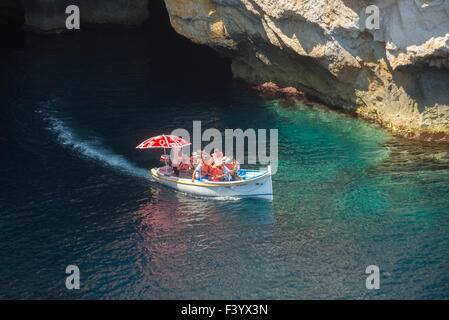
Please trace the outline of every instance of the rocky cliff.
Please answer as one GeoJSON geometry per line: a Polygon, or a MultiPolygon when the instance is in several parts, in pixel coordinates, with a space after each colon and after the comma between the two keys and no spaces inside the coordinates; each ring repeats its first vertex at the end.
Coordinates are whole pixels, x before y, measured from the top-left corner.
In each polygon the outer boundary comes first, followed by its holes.
{"type": "Polygon", "coordinates": [[[233,59],[232,68],[234,76],[253,83],[274,82],[282,86],[292,86],[333,105],[352,110],[365,117],[374,119],[394,131],[409,137],[437,140],[449,140],[449,1],[445,0],[281,0],[165,0],[171,23],[177,32],[197,43],[210,46],[233,59]],[[380,9],[380,24],[378,29],[370,30],[365,23],[368,16],[365,9],[373,3],[380,9]]]}
{"type": "Polygon", "coordinates": [[[70,5],[77,5],[80,10],[80,14],[81,26],[87,24],[104,24],[127,25],[136,25],[141,23],[147,19],[149,14],[148,9],[148,0],[20,0],[22,4],[25,15],[25,28],[29,30],[41,32],[58,32],[66,30],[65,21],[68,16],[65,12],[66,7],[70,5]]]}

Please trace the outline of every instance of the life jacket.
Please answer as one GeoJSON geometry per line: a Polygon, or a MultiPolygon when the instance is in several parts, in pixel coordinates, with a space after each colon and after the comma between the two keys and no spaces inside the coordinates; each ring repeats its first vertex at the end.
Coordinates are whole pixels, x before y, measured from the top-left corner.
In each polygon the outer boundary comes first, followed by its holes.
{"type": "Polygon", "coordinates": [[[215,181],[219,181],[220,179],[216,176],[220,176],[223,175],[223,169],[220,167],[216,168],[213,168],[213,180],[215,181]]]}
{"type": "Polygon", "coordinates": [[[225,164],[226,167],[231,171],[234,169],[234,165],[232,163],[230,164],[225,164]]]}
{"type": "Polygon", "coordinates": [[[210,175],[211,171],[211,166],[207,164],[203,163],[201,172],[201,176],[205,177],[206,176],[210,175]]]}
{"type": "Polygon", "coordinates": [[[179,166],[179,171],[181,172],[188,173],[190,170],[190,166],[189,164],[181,163],[179,166]]]}

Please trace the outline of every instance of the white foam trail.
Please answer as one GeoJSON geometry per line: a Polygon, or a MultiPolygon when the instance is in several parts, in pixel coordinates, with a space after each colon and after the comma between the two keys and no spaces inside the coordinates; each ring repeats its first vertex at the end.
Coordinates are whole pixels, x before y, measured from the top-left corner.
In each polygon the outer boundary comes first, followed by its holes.
{"type": "Polygon", "coordinates": [[[70,147],[77,152],[87,157],[98,161],[107,166],[138,177],[147,178],[149,177],[149,171],[145,169],[137,167],[131,163],[122,156],[114,153],[101,145],[98,139],[92,139],[86,140],[81,138],[62,120],[53,115],[49,112],[45,110],[36,111],[44,115],[44,119],[50,124],[49,130],[53,132],[57,135],[59,141],[62,145],[70,147]]]}

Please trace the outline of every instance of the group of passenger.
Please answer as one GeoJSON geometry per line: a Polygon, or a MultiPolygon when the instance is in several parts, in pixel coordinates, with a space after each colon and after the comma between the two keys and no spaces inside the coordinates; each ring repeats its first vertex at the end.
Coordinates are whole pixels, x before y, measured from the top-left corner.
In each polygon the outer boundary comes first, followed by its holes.
{"type": "Polygon", "coordinates": [[[179,176],[180,173],[191,174],[192,181],[203,179],[213,181],[225,181],[242,180],[241,176],[239,175],[240,165],[238,161],[232,157],[226,156],[218,149],[214,149],[214,151],[210,154],[202,150],[195,151],[189,159],[187,155],[179,153],[178,161],[173,161],[172,164],[175,176],[179,176]]]}

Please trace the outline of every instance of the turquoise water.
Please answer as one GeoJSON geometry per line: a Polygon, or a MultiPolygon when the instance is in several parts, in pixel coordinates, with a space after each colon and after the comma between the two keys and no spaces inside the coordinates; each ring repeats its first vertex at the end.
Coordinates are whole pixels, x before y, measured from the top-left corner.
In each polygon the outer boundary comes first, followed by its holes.
{"type": "MultiPolygon", "coordinates": [[[[0,296],[4,298],[239,299],[380,299],[428,299],[449,298],[449,148],[444,145],[423,144],[396,138],[374,125],[322,108],[312,108],[301,104],[289,105],[281,100],[267,100],[215,70],[196,76],[179,69],[155,54],[145,34],[130,36],[125,32],[77,37],[28,38],[25,47],[4,55],[10,61],[2,87],[2,139],[0,211],[1,276],[0,296]],[[279,130],[279,170],[273,178],[274,199],[272,203],[255,199],[225,201],[193,198],[149,181],[147,169],[159,164],[159,153],[135,150],[135,146],[147,137],[180,128],[191,129],[193,120],[202,120],[202,128],[262,128],[279,130]],[[65,267],[70,264],[79,265],[81,274],[81,290],[71,292],[65,288],[65,267]],[[381,268],[380,290],[365,289],[366,267],[374,264],[381,268]]],[[[206,69],[213,67],[200,59],[195,61],[206,69]]],[[[187,64],[179,54],[177,65],[187,64]]]]}

